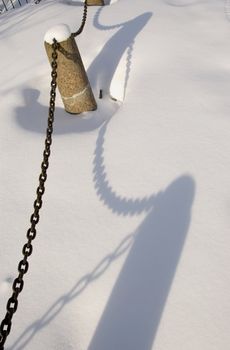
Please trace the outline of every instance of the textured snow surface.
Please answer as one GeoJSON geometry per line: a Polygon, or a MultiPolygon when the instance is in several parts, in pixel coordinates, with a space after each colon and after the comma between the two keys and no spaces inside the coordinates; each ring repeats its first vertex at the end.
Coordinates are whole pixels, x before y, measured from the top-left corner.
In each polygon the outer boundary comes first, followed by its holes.
{"type": "MultiPolygon", "coordinates": [[[[230,342],[229,328],[230,320],[230,180],[230,73],[230,30],[229,3],[222,0],[118,0],[106,2],[107,6],[90,8],[84,33],[76,39],[98,104],[98,110],[79,117],[66,114],[58,93],[52,151],[43,208],[28,272],[11,333],[6,345],[6,350],[179,350],[228,350],[230,342]],[[103,89],[103,100],[97,97],[103,89]]],[[[42,155],[48,111],[50,83],[50,67],[44,48],[44,35],[51,27],[65,22],[73,32],[80,26],[83,8],[83,1],[43,0],[38,6],[32,2],[0,16],[1,81],[0,160],[0,315],[4,316],[6,302],[10,294],[32,212],[42,155]]]]}

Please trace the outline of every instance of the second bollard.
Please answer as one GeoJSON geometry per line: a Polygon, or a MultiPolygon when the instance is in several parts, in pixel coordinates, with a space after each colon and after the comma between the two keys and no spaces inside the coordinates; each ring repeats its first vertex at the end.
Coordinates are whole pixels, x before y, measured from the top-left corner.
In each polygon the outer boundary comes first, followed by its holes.
{"type": "Polygon", "coordinates": [[[92,5],[97,6],[103,6],[104,4],[104,0],[87,0],[87,5],[90,6],[94,6],[92,5]]]}

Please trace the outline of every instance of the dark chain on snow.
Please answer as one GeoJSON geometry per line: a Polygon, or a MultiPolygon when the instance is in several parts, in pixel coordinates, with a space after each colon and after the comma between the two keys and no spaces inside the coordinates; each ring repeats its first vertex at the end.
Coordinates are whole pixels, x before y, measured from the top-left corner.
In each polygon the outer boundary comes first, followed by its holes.
{"type": "Polygon", "coordinates": [[[51,76],[52,78],[51,82],[50,99],[48,118],[48,123],[46,132],[45,147],[43,154],[43,160],[41,166],[41,172],[39,178],[39,185],[36,192],[37,196],[34,202],[34,210],[30,220],[30,227],[27,232],[27,243],[24,245],[22,250],[23,258],[19,263],[18,268],[18,277],[14,280],[12,288],[13,289],[13,293],[7,303],[6,309],[7,311],[5,317],[1,323],[0,328],[0,350],[4,350],[4,344],[11,330],[12,320],[13,316],[17,310],[18,306],[18,297],[22,290],[24,285],[23,277],[27,272],[29,268],[28,258],[32,253],[33,249],[32,242],[36,236],[36,226],[38,223],[40,218],[39,213],[42,206],[42,198],[45,191],[45,184],[47,177],[47,171],[49,164],[49,159],[51,151],[54,116],[56,95],[57,79],[57,59],[58,55],[57,52],[58,44],[55,38],[52,45],[53,50],[52,55],[52,60],[51,64],[52,68],[51,76]]]}
{"type": "MultiPolygon", "coordinates": [[[[23,277],[27,272],[29,268],[29,264],[28,259],[31,255],[33,250],[32,242],[36,236],[36,225],[38,224],[40,216],[39,215],[42,204],[42,198],[45,191],[45,184],[47,177],[47,171],[49,164],[49,159],[51,151],[52,138],[55,106],[57,81],[57,64],[58,50],[60,50],[60,46],[54,38],[52,46],[53,50],[52,55],[52,60],[51,64],[52,68],[51,75],[52,79],[51,81],[50,100],[48,118],[48,124],[46,132],[45,147],[43,154],[43,160],[41,166],[41,172],[39,178],[39,185],[36,192],[37,196],[34,202],[34,211],[30,219],[30,227],[27,232],[27,243],[24,245],[22,250],[23,258],[19,263],[18,268],[18,277],[14,280],[12,288],[13,292],[7,303],[6,310],[6,314],[0,325],[0,350],[4,350],[4,345],[11,330],[13,316],[17,310],[18,306],[18,297],[22,290],[24,285],[23,277]]],[[[72,33],[73,38],[82,33],[87,19],[87,0],[85,0],[84,5],[83,16],[81,25],[75,33],[72,33]]],[[[34,2],[38,3],[41,1],[37,0],[34,2]]]]}
{"type": "Polygon", "coordinates": [[[79,28],[76,32],[72,33],[72,36],[75,37],[82,33],[83,30],[85,26],[87,17],[87,11],[88,9],[87,0],[85,0],[84,3],[84,8],[83,13],[82,22],[79,28]]]}

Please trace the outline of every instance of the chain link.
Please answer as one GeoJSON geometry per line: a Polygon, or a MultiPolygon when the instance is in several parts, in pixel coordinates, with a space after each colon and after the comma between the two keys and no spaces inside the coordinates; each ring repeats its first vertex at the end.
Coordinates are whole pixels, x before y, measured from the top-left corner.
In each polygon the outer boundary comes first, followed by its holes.
{"type": "Polygon", "coordinates": [[[27,232],[27,243],[24,245],[22,250],[23,258],[19,263],[18,268],[18,277],[14,280],[12,288],[13,292],[7,303],[6,309],[7,311],[5,317],[1,323],[0,328],[0,350],[4,350],[4,344],[11,330],[13,314],[17,311],[18,303],[18,297],[22,290],[24,285],[23,277],[27,273],[29,266],[28,258],[32,253],[33,249],[32,242],[36,237],[36,226],[38,223],[40,218],[39,213],[42,206],[42,198],[45,191],[45,184],[47,177],[47,170],[49,166],[49,159],[51,151],[54,116],[56,95],[57,79],[57,61],[58,53],[57,55],[58,44],[55,38],[52,45],[53,50],[52,55],[52,60],[51,64],[52,68],[51,75],[52,79],[51,81],[50,100],[48,118],[48,123],[46,132],[45,147],[43,154],[43,160],[41,166],[41,172],[39,178],[39,183],[36,194],[37,194],[36,199],[34,202],[34,210],[30,220],[30,227],[27,232]]]}

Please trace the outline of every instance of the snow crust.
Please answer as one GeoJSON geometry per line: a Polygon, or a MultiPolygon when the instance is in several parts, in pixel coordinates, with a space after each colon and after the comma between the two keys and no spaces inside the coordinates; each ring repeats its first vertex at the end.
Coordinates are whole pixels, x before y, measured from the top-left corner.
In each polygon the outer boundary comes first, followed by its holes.
{"type": "Polygon", "coordinates": [[[46,33],[44,37],[44,41],[52,45],[54,37],[58,42],[61,42],[67,40],[71,35],[71,31],[68,25],[64,24],[58,24],[49,29],[46,33]]]}

